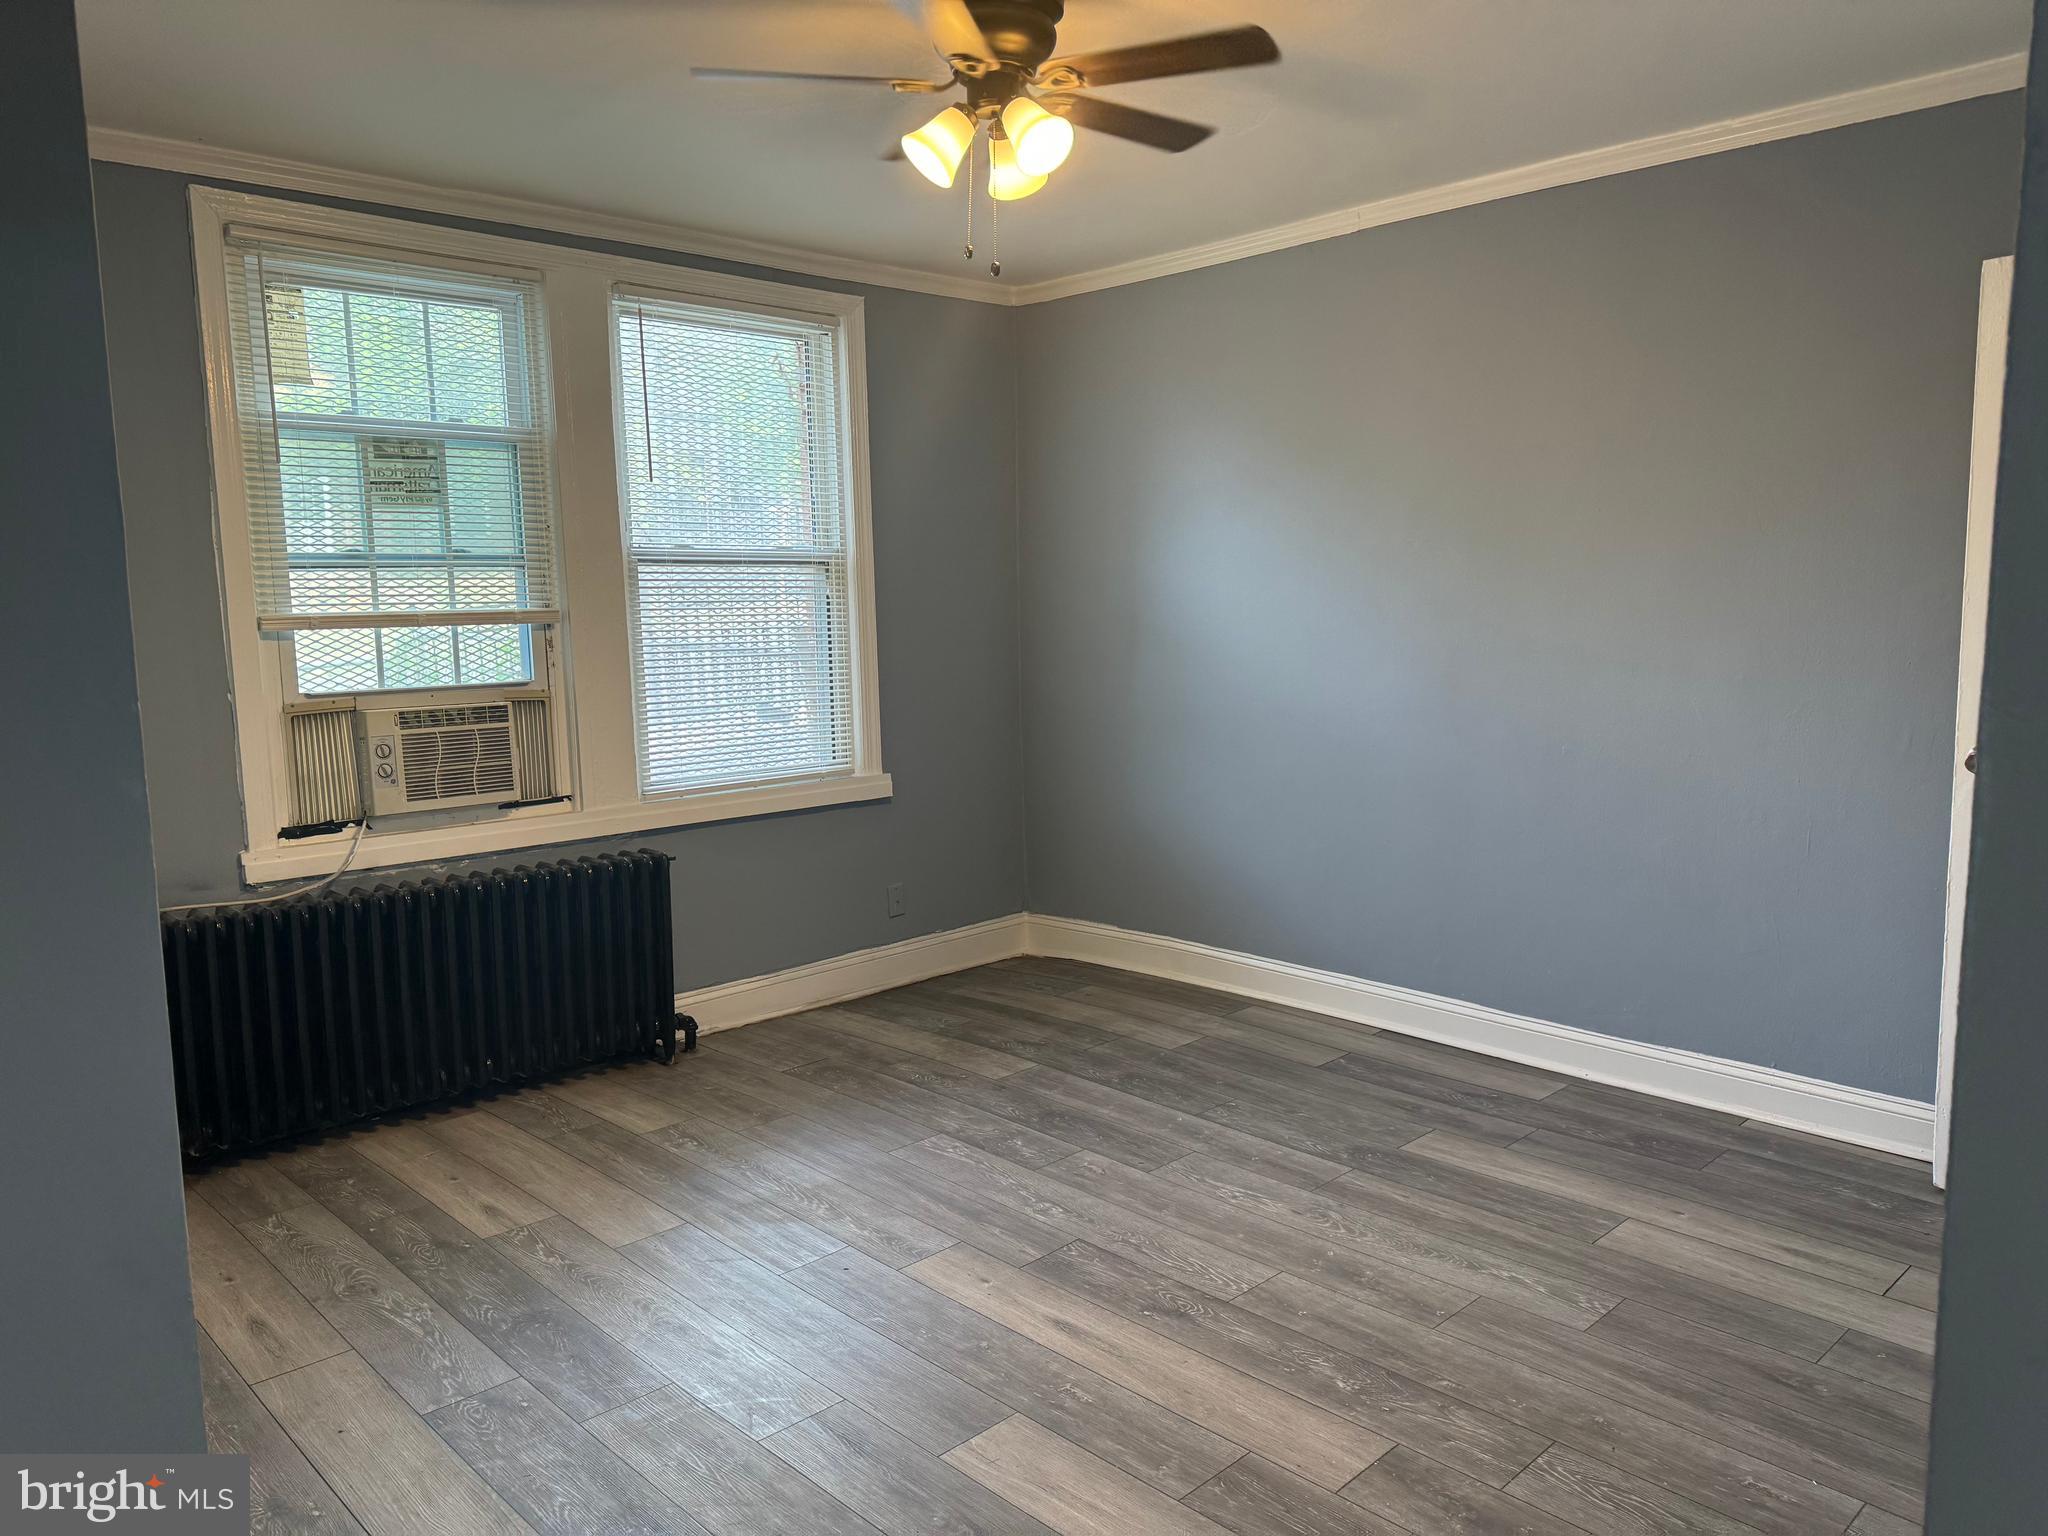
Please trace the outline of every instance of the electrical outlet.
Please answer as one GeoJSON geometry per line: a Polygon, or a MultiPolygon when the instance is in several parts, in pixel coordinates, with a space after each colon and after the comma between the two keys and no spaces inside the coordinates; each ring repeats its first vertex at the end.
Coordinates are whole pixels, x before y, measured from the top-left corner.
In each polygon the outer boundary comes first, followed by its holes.
{"type": "Polygon", "coordinates": [[[905,886],[899,882],[885,886],[886,909],[888,918],[898,918],[904,916],[906,912],[905,886]]]}

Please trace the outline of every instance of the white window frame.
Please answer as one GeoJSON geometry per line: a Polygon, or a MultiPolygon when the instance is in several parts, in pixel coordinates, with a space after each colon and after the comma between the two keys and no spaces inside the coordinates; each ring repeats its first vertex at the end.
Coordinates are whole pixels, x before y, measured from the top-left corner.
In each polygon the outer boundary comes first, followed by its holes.
{"type": "Polygon", "coordinates": [[[241,866],[249,884],[323,874],[335,868],[354,833],[281,839],[290,801],[283,718],[291,692],[288,645],[259,635],[230,346],[226,232],[230,224],[331,244],[373,246],[428,264],[438,259],[539,272],[548,344],[563,610],[560,623],[534,633],[535,683],[552,691],[565,803],[450,816],[429,826],[412,817],[366,830],[351,868],[375,869],[890,797],[894,787],[882,761],[870,497],[863,300],[855,296],[205,187],[190,192],[215,491],[217,550],[245,829],[241,866]],[[834,325],[839,337],[855,741],[850,768],[799,780],[641,796],[632,692],[628,579],[616,454],[611,297],[618,285],[662,290],[693,302],[751,309],[834,325]]]}

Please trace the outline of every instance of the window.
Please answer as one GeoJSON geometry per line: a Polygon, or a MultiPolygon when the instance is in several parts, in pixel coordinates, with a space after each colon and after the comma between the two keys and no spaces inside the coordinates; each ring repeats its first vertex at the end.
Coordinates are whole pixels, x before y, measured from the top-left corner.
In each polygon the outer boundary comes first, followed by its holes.
{"type": "Polygon", "coordinates": [[[302,248],[230,230],[227,251],[238,423],[260,630],[288,636],[295,691],[315,695],[527,682],[533,677],[532,623],[554,618],[553,525],[538,285],[532,282],[302,248]]]}
{"type": "Polygon", "coordinates": [[[710,309],[623,291],[613,298],[620,467],[628,547],[635,714],[640,785],[646,794],[845,772],[853,765],[853,716],[842,432],[834,330],[825,324],[710,309]]]}
{"type": "Polygon", "coordinates": [[[353,867],[372,869],[890,796],[881,761],[866,463],[863,313],[860,299],[583,250],[194,187],[193,229],[207,365],[221,572],[247,841],[242,868],[252,883],[328,873],[353,835],[321,830],[356,814],[359,708],[436,708],[507,692],[519,725],[520,796],[373,813],[353,867]]]}

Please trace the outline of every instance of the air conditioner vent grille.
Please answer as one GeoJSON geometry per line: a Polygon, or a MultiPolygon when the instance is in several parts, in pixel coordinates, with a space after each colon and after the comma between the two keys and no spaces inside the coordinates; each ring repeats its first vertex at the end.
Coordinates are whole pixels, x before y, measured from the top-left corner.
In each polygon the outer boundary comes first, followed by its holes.
{"type": "Polygon", "coordinates": [[[544,800],[555,796],[552,740],[548,699],[541,697],[525,697],[512,700],[512,725],[514,745],[518,760],[518,774],[521,799],[544,800]]]}
{"type": "Polygon", "coordinates": [[[489,704],[402,709],[395,712],[397,726],[404,730],[499,724],[508,723],[510,716],[509,707],[505,702],[489,704]]]}
{"type": "Polygon", "coordinates": [[[511,732],[506,709],[497,705],[498,724],[478,727],[414,728],[405,730],[400,741],[401,773],[407,803],[496,795],[509,800],[517,795],[511,732]]]}
{"type": "Polygon", "coordinates": [[[293,825],[304,825],[355,821],[363,814],[352,723],[353,709],[343,707],[288,712],[286,719],[293,825]]]}

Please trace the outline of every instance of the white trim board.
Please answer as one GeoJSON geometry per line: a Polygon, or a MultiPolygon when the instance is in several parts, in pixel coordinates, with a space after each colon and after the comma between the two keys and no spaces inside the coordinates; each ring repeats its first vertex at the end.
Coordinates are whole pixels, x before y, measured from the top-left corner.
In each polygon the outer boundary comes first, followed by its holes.
{"type": "Polygon", "coordinates": [[[732,236],[674,223],[606,213],[491,193],[467,191],[258,153],[103,127],[90,128],[89,145],[93,159],[617,242],[813,276],[1000,305],[1040,303],[1232,261],[1438,212],[2022,88],[2025,82],[2025,54],[2013,54],[1810,101],[1582,152],[1380,199],[1225,239],[1039,283],[1023,284],[948,275],[732,236]]]}
{"type": "Polygon", "coordinates": [[[843,1001],[1022,954],[1079,960],[1293,1006],[1675,1101],[1694,1104],[1922,1160],[1932,1153],[1933,1105],[1679,1049],[1645,1044],[1337,973],[1087,921],[1031,914],[1018,914],[682,994],[676,1003],[708,1033],[843,1001]]]}
{"type": "Polygon", "coordinates": [[[1310,1010],[1672,1100],[1706,1107],[1924,1160],[1932,1154],[1933,1105],[1675,1048],[1645,1044],[1347,975],[1081,920],[1031,915],[1027,920],[1027,953],[1103,964],[1310,1010]]]}
{"type": "Polygon", "coordinates": [[[1974,763],[1980,716],[2000,438],[2015,258],[2001,257],[1985,262],[1981,270],[1973,426],[1966,520],[1949,842],[1947,859],[1933,1166],[1934,1183],[1946,1188],[1962,952],[1975,788],[1974,763]]]}
{"type": "Polygon", "coordinates": [[[840,1002],[1023,954],[1027,917],[1013,914],[962,928],[914,937],[897,943],[838,956],[762,976],[745,978],[680,994],[676,1007],[695,1018],[703,1034],[840,1002]]]}

